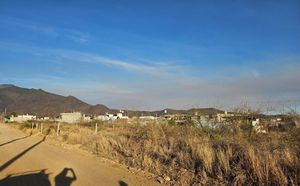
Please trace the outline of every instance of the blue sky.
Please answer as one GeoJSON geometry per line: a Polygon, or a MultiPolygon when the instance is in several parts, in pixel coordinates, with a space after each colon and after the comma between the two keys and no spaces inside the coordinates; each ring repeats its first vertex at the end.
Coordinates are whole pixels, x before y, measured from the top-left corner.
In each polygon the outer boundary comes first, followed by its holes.
{"type": "Polygon", "coordinates": [[[118,108],[154,110],[169,107],[175,108],[204,107],[210,106],[224,108],[231,108],[246,102],[255,107],[280,105],[284,103],[299,105],[300,99],[300,1],[203,1],[119,1],[115,0],[107,1],[14,1],[0,1],[0,83],[8,83],[26,87],[38,88],[64,95],[73,95],[91,104],[102,103],[110,107],[118,108]]]}

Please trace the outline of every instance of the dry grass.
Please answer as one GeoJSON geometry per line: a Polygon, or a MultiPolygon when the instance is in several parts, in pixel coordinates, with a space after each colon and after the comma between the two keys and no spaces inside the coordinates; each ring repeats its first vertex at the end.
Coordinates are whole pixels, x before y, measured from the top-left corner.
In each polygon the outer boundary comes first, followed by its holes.
{"type": "Polygon", "coordinates": [[[80,144],[82,148],[104,157],[109,158],[132,167],[143,169],[153,173],[159,176],[168,176],[172,179],[168,184],[181,185],[300,185],[300,165],[299,161],[300,151],[300,128],[295,128],[290,131],[282,132],[274,132],[264,135],[255,135],[249,136],[247,132],[223,132],[227,130],[215,131],[206,131],[190,126],[170,126],[163,124],[150,123],[142,126],[137,123],[133,125],[120,125],[113,127],[108,124],[101,124],[98,134],[95,134],[93,124],[85,125],[62,125],[59,137],[56,137],[56,126],[53,124],[44,124],[44,129],[43,133],[47,133],[51,137],[66,143],[73,144],[80,144]]]}

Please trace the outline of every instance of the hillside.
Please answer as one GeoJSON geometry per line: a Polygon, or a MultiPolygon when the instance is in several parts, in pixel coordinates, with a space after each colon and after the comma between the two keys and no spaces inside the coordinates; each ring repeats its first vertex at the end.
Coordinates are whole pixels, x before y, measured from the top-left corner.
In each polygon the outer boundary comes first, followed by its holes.
{"type": "MultiPolygon", "coordinates": [[[[111,109],[102,104],[92,105],[86,103],[72,96],[67,96],[67,97],[47,92],[41,89],[29,89],[5,84],[7,85],[0,85],[0,112],[3,112],[6,107],[8,113],[14,112],[18,114],[34,114],[38,116],[49,116],[53,117],[57,116],[62,112],[66,112],[79,111],[86,114],[104,114],[107,112],[111,113],[115,113],[120,110],[115,109],[111,109]]],[[[130,116],[138,116],[145,115],[160,116],[165,114],[164,111],[167,110],[167,114],[193,114],[197,112],[199,114],[211,114],[220,113],[224,111],[212,108],[198,108],[196,109],[183,110],[167,109],[156,111],[135,111],[125,110],[125,113],[130,116]]]]}
{"type": "Polygon", "coordinates": [[[0,110],[2,111],[6,108],[8,113],[12,112],[16,112],[18,114],[27,114],[25,113],[35,114],[39,116],[55,116],[59,115],[59,113],[63,112],[80,111],[84,113],[97,114],[102,114],[111,110],[103,105],[92,106],[72,96],[67,96],[67,97],[46,92],[40,89],[32,89],[22,88],[12,85],[0,85],[0,110]]]}

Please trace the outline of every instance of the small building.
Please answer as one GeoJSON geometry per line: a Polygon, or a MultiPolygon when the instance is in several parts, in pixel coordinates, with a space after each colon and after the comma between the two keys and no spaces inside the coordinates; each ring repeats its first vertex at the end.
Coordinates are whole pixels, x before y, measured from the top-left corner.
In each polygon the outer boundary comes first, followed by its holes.
{"type": "Polygon", "coordinates": [[[116,113],[118,114],[114,114],[113,119],[128,119],[129,117],[122,114],[124,113],[116,113]]]}
{"type": "Polygon", "coordinates": [[[114,114],[110,114],[106,113],[106,115],[108,118],[108,120],[113,120],[114,118],[114,114]]]}
{"type": "Polygon", "coordinates": [[[83,115],[83,119],[82,117],[83,122],[91,122],[92,121],[92,117],[88,115],[83,115]]]}
{"type": "Polygon", "coordinates": [[[43,121],[50,121],[50,117],[41,117],[36,120],[43,121]]]}
{"type": "Polygon", "coordinates": [[[35,115],[31,115],[28,114],[24,115],[19,115],[15,117],[16,116],[11,116],[10,118],[10,122],[16,122],[21,123],[31,120],[36,120],[37,117],[35,115]]]}
{"type": "Polygon", "coordinates": [[[43,117],[42,120],[48,121],[49,119],[50,121],[50,117],[43,117]]]}
{"type": "Polygon", "coordinates": [[[78,112],[73,112],[71,113],[61,113],[60,116],[60,120],[61,122],[70,123],[79,123],[83,121],[83,117],[82,113],[78,112]]]}
{"type": "Polygon", "coordinates": [[[114,115],[118,118],[116,119],[119,119],[123,117],[123,113],[118,113],[114,115]]]}
{"type": "Polygon", "coordinates": [[[123,113],[111,114],[107,113],[104,115],[99,115],[95,117],[96,120],[105,121],[112,121],[120,119],[128,119],[128,116],[124,116],[123,113]]]}
{"type": "Polygon", "coordinates": [[[109,119],[110,118],[106,115],[99,115],[94,118],[96,120],[104,121],[108,121],[109,119]]]}

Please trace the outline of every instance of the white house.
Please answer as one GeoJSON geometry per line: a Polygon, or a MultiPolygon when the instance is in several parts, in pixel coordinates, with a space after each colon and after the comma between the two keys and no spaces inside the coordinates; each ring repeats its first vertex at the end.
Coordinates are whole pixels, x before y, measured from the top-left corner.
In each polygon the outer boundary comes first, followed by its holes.
{"type": "Polygon", "coordinates": [[[43,121],[49,121],[50,119],[50,117],[40,117],[42,118],[38,118],[38,120],[43,121]]]}
{"type": "Polygon", "coordinates": [[[44,117],[41,119],[46,120],[50,120],[50,117],[44,117]]]}
{"type": "Polygon", "coordinates": [[[97,120],[106,121],[110,120],[114,121],[112,120],[123,119],[128,119],[128,116],[123,116],[123,113],[112,114],[106,113],[106,115],[100,115],[96,116],[95,120],[96,119],[97,120]]]}
{"type": "Polygon", "coordinates": [[[96,120],[105,121],[109,120],[109,117],[106,115],[99,115],[95,117],[96,120]]]}
{"type": "Polygon", "coordinates": [[[79,123],[83,121],[83,115],[79,112],[75,112],[71,113],[61,113],[60,116],[60,120],[61,122],[72,123],[79,123]]]}
{"type": "Polygon", "coordinates": [[[83,115],[83,120],[82,118],[83,122],[91,122],[92,120],[91,116],[87,115],[83,115]]]}
{"type": "Polygon", "coordinates": [[[16,122],[20,123],[25,122],[31,120],[36,120],[37,117],[33,115],[25,114],[27,115],[19,115],[16,117],[12,116],[10,119],[11,122],[16,122]]]}
{"type": "Polygon", "coordinates": [[[106,113],[106,116],[110,119],[108,120],[113,120],[114,116],[115,115],[106,113]]]}
{"type": "Polygon", "coordinates": [[[122,118],[123,117],[123,113],[117,113],[116,115],[118,119],[122,118]]]}
{"type": "Polygon", "coordinates": [[[124,116],[123,113],[118,113],[114,115],[112,119],[112,120],[121,119],[128,119],[129,117],[128,116],[124,116]]]}

